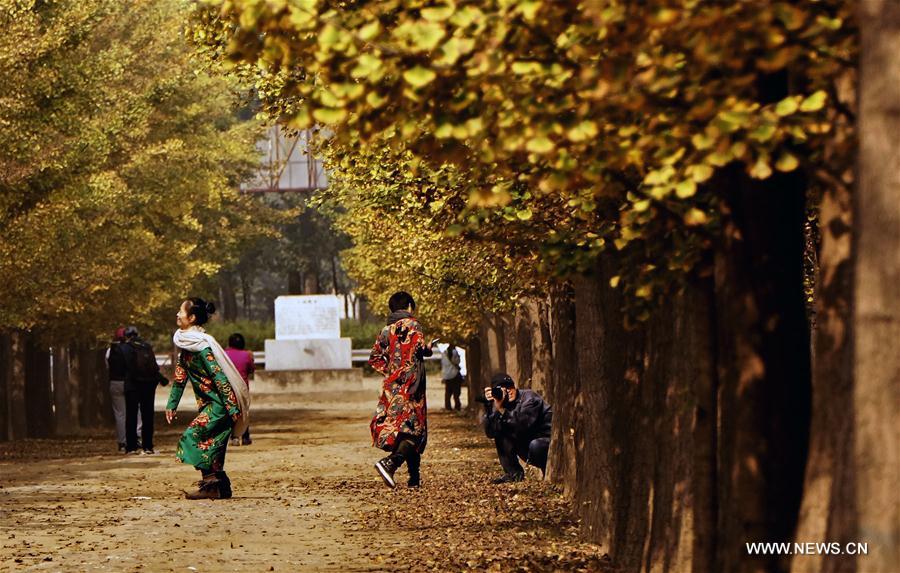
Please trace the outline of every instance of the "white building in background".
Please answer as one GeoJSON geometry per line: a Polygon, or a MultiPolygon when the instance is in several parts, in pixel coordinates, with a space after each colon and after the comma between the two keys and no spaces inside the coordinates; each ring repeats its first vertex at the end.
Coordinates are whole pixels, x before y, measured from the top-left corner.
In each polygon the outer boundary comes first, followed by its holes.
{"type": "Polygon", "coordinates": [[[282,192],[310,192],[327,187],[328,177],[322,161],[313,157],[309,145],[310,140],[314,135],[314,130],[286,131],[278,125],[268,128],[265,139],[258,142],[257,146],[262,156],[257,175],[241,185],[241,191],[249,193],[282,192]]]}

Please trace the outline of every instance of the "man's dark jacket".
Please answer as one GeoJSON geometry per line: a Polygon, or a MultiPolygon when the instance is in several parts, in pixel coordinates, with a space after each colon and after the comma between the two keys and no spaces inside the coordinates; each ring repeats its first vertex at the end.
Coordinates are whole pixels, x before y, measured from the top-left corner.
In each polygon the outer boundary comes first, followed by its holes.
{"type": "MultiPolygon", "coordinates": [[[[485,417],[485,432],[490,439],[501,435],[513,436],[518,440],[542,438],[549,438],[551,433],[552,409],[538,393],[528,389],[517,389],[516,401],[508,402],[503,413],[492,411],[485,417]]],[[[487,406],[492,408],[491,403],[487,406]]]]}
{"type": "Polygon", "coordinates": [[[109,376],[109,381],[125,381],[128,373],[128,365],[131,358],[132,350],[126,342],[114,342],[110,347],[109,355],[107,360],[109,376]]]}
{"type": "Polygon", "coordinates": [[[155,354],[150,344],[144,340],[136,337],[121,345],[127,348],[128,353],[126,359],[126,365],[127,375],[125,379],[125,391],[138,390],[152,385],[154,387],[159,383],[167,384],[168,380],[160,373],[159,365],[155,362],[155,354]],[[140,373],[137,362],[138,358],[136,353],[143,349],[154,357],[150,365],[151,372],[140,373]]]}

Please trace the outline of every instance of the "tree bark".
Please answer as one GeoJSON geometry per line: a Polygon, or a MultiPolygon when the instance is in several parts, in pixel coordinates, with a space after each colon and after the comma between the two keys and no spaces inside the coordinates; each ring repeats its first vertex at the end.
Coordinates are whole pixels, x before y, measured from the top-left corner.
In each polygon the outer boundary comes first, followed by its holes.
{"type": "Polygon", "coordinates": [[[109,379],[108,364],[105,355],[105,349],[94,348],[92,351],[95,368],[96,392],[96,398],[100,408],[99,415],[99,424],[105,427],[110,427],[114,425],[115,420],[112,408],[112,400],[109,385],[109,379]]]}
{"type": "Polygon", "coordinates": [[[246,273],[241,273],[240,280],[241,278],[241,289],[242,301],[243,317],[248,320],[253,320],[252,311],[252,294],[253,282],[252,278],[248,277],[246,273]]]}
{"type": "Polygon", "coordinates": [[[370,318],[369,305],[368,300],[362,296],[358,296],[356,304],[357,304],[357,317],[360,322],[365,322],[370,318]]]}
{"type": "Polygon", "coordinates": [[[304,268],[303,293],[308,295],[319,294],[322,292],[320,279],[321,269],[321,264],[318,257],[313,257],[304,268]]]}
{"type": "Polygon", "coordinates": [[[295,295],[299,295],[304,294],[304,281],[303,276],[300,271],[294,270],[288,271],[288,294],[295,295]]]}
{"type": "MultiPolygon", "coordinates": [[[[812,408],[810,431],[810,447],[804,482],[803,497],[795,539],[800,542],[812,540],[838,541],[841,545],[859,540],[856,516],[855,475],[853,465],[855,425],[853,408],[848,408],[853,402],[853,371],[851,309],[851,201],[849,188],[830,189],[823,199],[819,216],[822,241],[817,284],[816,337],[813,371],[812,408]]],[[[799,555],[792,558],[791,570],[795,573],[850,573],[856,570],[856,557],[852,555],[799,555]]]]}
{"type": "Polygon", "coordinates": [[[680,379],[687,387],[692,387],[691,395],[693,411],[692,451],[693,461],[692,484],[693,525],[692,573],[702,573],[715,570],[718,541],[718,411],[717,404],[719,387],[718,372],[716,366],[716,321],[714,284],[711,277],[692,279],[683,296],[685,300],[684,321],[677,339],[677,345],[672,351],[681,358],[677,363],[681,366],[680,379]],[[679,352],[678,346],[683,348],[685,352],[679,352]]]}
{"type": "Polygon", "coordinates": [[[234,286],[234,277],[232,273],[221,272],[218,277],[219,283],[220,298],[222,306],[222,311],[224,320],[229,321],[233,321],[237,319],[238,309],[236,292],[234,286]]]}
{"type": "Polygon", "coordinates": [[[469,339],[465,348],[465,353],[467,381],[467,406],[470,411],[476,413],[481,411],[481,407],[476,400],[480,394],[481,395],[486,384],[482,377],[482,361],[481,342],[477,336],[469,339]]]}
{"type": "Polygon", "coordinates": [[[750,181],[743,173],[733,170],[725,198],[726,222],[716,258],[716,304],[719,383],[719,562],[716,570],[738,572],[788,570],[790,556],[747,555],[746,542],[791,542],[799,509],[809,438],[811,380],[809,335],[803,288],[803,264],[805,205],[805,183],[799,175],[776,175],[763,182],[750,181]]]}
{"type": "Polygon", "coordinates": [[[54,360],[52,370],[56,424],[56,435],[67,434],[79,428],[78,417],[78,390],[75,379],[71,376],[69,356],[69,348],[64,346],[54,346],[53,351],[54,360]]]}
{"type": "Polygon", "coordinates": [[[10,333],[10,364],[7,391],[7,433],[8,439],[13,440],[26,438],[28,429],[27,424],[25,399],[26,361],[26,349],[27,333],[17,330],[10,333]]]}
{"type": "Polygon", "coordinates": [[[482,319],[479,338],[482,343],[482,379],[488,383],[495,373],[507,371],[505,344],[502,323],[499,316],[489,312],[482,319]]]}
{"type": "MultiPolygon", "coordinates": [[[[331,274],[332,284],[332,294],[340,294],[343,289],[339,288],[339,284],[337,268],[337,255],[332,255],[330,259],[331,274]]],[[[349,315],[346,311],[346,298],[345,300],[345,313],[348,317],[349,315]]]]}
{"type": "Polygon", "coordinates": [[[517,312],[515,309],[509,312],[498,315],[496,320],[502,352],[504,357],[504,366],[503,370],[515,380],[517,384],[526,387],[530,387],[529,382],[520,370],[520,363],[518,355],[520,350],[517,344],[517,312]]]}
{"type": "MultiPolygon", "coordinates": [[[[550,293],[546,323],[550,367],[544,393],[555,409],[547,476],[573,498],[587,536],[611,555],[613,567],[621,571],[715,571],[716,527],[716,374],[714,366],[712,280],[696,280],[647,323],[630,330],[625,328],[622,293],[608,286],[608,278],[614,274],[611,262],[602,262],[595,275],[576,279],[574,285],[556,285],[550,293]]],[[[508,356],[495,345],[484,345],[486,351],[508,356]]],[[[539,320],[531,322],[533,340],[539,328],[539,320]]],[[[533,354],[538,346],[530,342],[533,354]]]]}
{"type": "Polygon", "coordinates": [[[900,296],[897,289],[900,282],[900,179],[900,99],[897,92],[900,80],[900,3],[895,1],[865,0],[860,3],[861,55],[859,94],[859,135],[858,190],[855,201],[853,219],[857,233],[853,265],[852,328],[855,358],[852,409],[855,425],[854,445],[857,488],[856,493],[859,541],[869,542],[869,554],[859,560],[860,568],[874,573],[896,571],[900,563],[900,496],[896,490],[900,481],[900,426],[898,416],[900,401],[900,355],[896,347],[900,336],[900,296]]]}
{"type": "Polygon", "coordinates": [[[577,357],[578,352],[576,334],[575,292],[569,283],[553,287],[549,296],[549,313],[548,322],[552,344],[550,348],[552,365],[546,396],[554,411],[550,449],[548,458],[547,477],[550,481],[562,485],[565,493],[570,497],[574,497],[577,489],[578,478],[576,461],[578,457],[575,439],[578,416],[576,402],[580,389],[580,380],[577,357]]]}
{"type": "Polygon", "coordinates": [[[0,441],[5,441],[9,439],[8,433],[9,427],[9,418],[8,405],[10,401],[8,391],[12,375],[11,339],[7,331],[0,331],[0,441]]]}
{"type": "Polygon", "coordinates": [[[547,397],[551,382],[552,370],[553,341],[552,341],[549,311],[549,297],[530,301],[529,311],[531,316],[532,330],[526,334],[530,337],[531,355],[531,366],[532,388],[547,397]]]}
{"type": "Polygon", "coordinates": [[[600,544],[612,557],[614,567],[627,571],[640,571],[647,530],[653,471],[652,464],[654,445],[648,439],[653,421],[651,409],[640,407],[650,399],[648,384],[643,382],[645,366],[646,330],[644,324],[631,331],[625,330],[622,293],[607,286],[613,262],[604,258],[593,276],[581,277],[575,281],[577,355],[580,387],[575,406],[580,414],[575,435],[577,454],[577,491],[575,499],[585,528],[591,540],[600,544]]]}
{"type": "Polygon", "coordinates": [[[623,294],[609,285],[609,278],[617,274],[615,261],[602,260],[595,274],[575,281],[575,314],[579,390],[576,400],[575,450],[577,458],[576,502],[588,535],[611,555],[613,568],[623,571],[714,571],[716,518],[715,485],[716,481],[715,374],[714,362],[712,289],[708,281],[692,280],[681,293],[676,293],[646,322],[626,328],[623,294]]]}
{"type": "Polygon", "coordinates": [[[44,438],[52,436],[55,430],[53,407],[53,398],[49,349],[38,341],[36,337],[29,337],[26,348],[25,402],[28,432],[28,437],[39,438],[44,438]]]}
{"type": "Polygon", "coordinates": [[[77,380],[77,386],[79,390],[79,424],[85,428],[91,428],[104,425],[112,420],[111,402],[103,352],[92,348],[88,344],[80,343],[75,346],[70,358],[73,362],[72,374],[77,380]]]}
{"type": "Polygon", "coordinates": [[[517,363],[518,379],[529,388],[535,389],[533,377],[533,342],[535,334],[539,332],[533,311],[535,303],[533,299],[525,299],[520,302],[515,312],[513,325],[514,329],[513,336],[509,337],[514,341],[515,351],[514,355],[517,363]]]}

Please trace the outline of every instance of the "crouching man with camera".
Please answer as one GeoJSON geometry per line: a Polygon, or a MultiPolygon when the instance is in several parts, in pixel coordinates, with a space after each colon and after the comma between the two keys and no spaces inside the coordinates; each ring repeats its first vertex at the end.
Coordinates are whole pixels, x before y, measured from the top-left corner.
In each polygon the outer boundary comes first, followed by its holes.
{"type": "Polygon", "coordinates": [[[484,421],[487,437],[494,438],[500,463],[505,473],[491,483],[497,484],[522,481],[524,477],[524,471],[519,461],[520,457],[530,465],[540,468],[543,474],[546,467],[551,431],[552,409],[538,393],[528,389],[517,389],[513,380],[508,374],[501,373],[493,376],[490,388],[485,388],[484,401],[487,412],[484,421]]]}

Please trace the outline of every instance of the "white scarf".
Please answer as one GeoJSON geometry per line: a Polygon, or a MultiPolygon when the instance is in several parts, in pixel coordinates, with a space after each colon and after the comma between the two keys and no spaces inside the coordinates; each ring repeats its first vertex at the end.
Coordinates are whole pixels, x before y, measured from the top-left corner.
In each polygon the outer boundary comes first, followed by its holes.
{"type": "Polygon", "coordinates": [[[249,425],[250,401],[250,395],[248,386],[237,370],[233,363],[214,337],[208,334],[200,326],[194,326],[186,330],[176,330],[173,336],[173,341],[176,347],[192,352],[200,352],[206,348],[210,348],[216,360],[226,376],[235,394],[241,414],[234,426],[233,435],[241,436],[249,425]]]}

